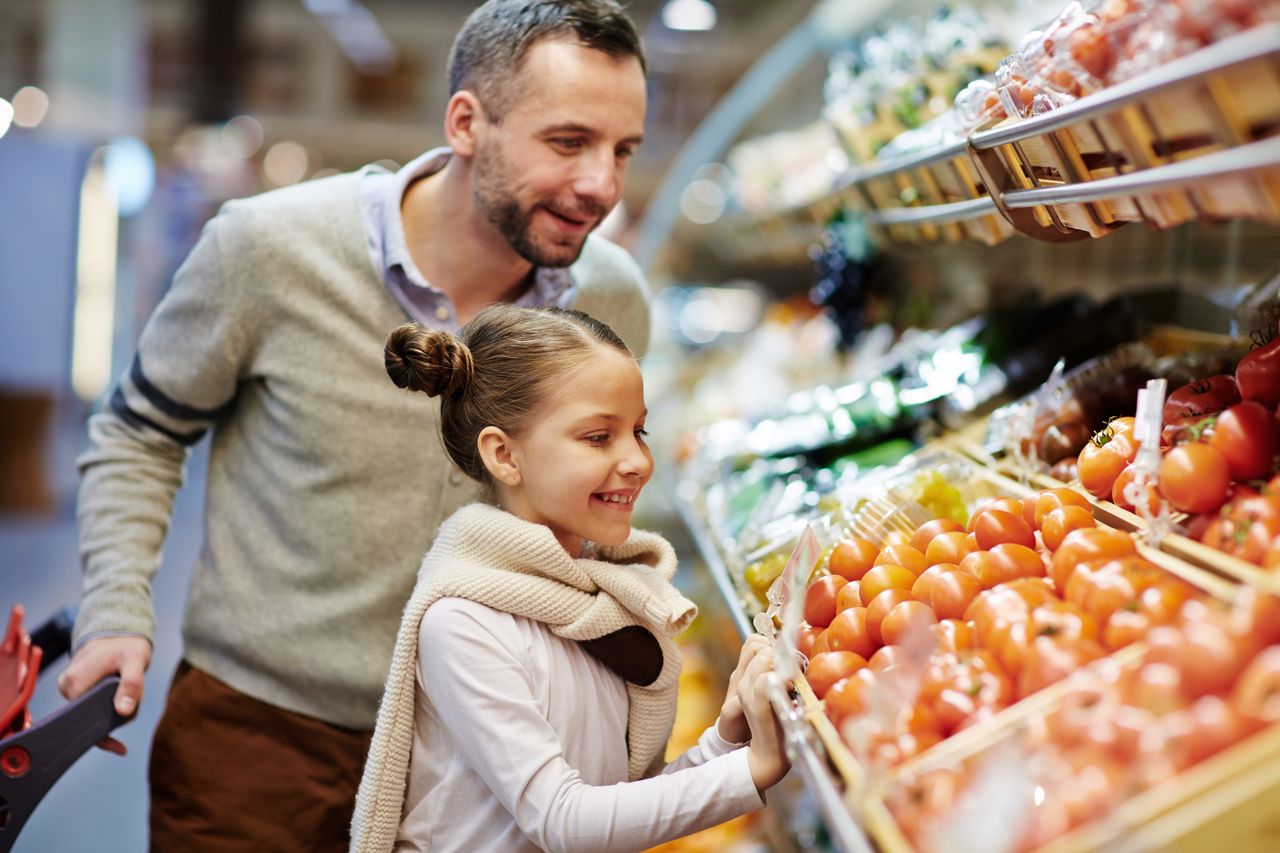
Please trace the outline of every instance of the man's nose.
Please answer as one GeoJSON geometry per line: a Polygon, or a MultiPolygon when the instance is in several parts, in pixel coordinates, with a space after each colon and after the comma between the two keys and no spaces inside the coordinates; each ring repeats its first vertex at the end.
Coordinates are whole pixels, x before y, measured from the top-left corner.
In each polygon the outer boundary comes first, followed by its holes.
{"type": "Polygon", "coordinates": [[[603,147],[580,159],[573,186],[574,191],[578,196],[589,199],[608,208],[616,202],[621,190],[621,171],[613,152],[603,147]]]}

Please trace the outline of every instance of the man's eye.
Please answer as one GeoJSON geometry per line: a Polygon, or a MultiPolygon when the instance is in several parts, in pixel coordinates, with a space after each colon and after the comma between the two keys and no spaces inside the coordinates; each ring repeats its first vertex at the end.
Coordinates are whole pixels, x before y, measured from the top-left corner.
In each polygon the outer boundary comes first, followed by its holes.
{"type": "Polygon", "coordinates": [[[628,147],[617,150],[616,157],[623,160],[633,158],[636,149],[628,147]]]}
{"type": "Polygon", "coordinates": [[[571,151],[575,151],[579,150],[583,147],[583,143],[581,139],[571,138],[562,138],[553,140],[554,145],[564,150],[571,151]]]}

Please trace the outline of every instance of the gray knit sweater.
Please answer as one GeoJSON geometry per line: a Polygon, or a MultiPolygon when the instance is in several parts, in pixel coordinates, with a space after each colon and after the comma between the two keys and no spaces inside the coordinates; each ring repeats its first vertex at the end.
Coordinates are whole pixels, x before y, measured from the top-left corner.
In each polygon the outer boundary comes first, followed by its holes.
{"type": "MultiPolygon", "coordinates": [[[[183,629],[186,656],[195,666],[252,697],[342,726],[372,728],[403,606],[413,587],[417,568],[443,519],[476,496],[476,487],[448,462],[438,437],[438,401],[395,388],[383,371],[383,348],[388,332],[407,319],[370,262],[360,219],[360,174],[346,174],[230,203],[209,224],[142,334],[134,363],[112,394],[109,406],[90,420],[90,447],[79,462],[83,476],[78,509],[85,586],[75,640],[97,632],[154,633],[151,585],[189,447],[211,430],[203,544],[195,565],[183,629]]],[[[633,260],[619,248],[593,236],[572,271],[578,288],[574,305],[611,325],[639,356],[647,345],[649,322],[643,280],[633,260]]]]}

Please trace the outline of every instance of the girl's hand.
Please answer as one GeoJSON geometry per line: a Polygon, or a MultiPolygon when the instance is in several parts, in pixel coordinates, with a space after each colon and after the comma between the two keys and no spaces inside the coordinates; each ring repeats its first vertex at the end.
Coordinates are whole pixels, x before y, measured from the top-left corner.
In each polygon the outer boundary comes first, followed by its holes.
{"type": "Polygon", "coordinates": [[[766,654],[757,654],[748,665],[738,685],[739,700],[750,729],[751,740],[748,750],[748,761],[754,783],[761,793],[781,780],[791,767],[784,750],[784,737],[766,691],[774,666],[773,656],[766,654]]]}
{"type": "Polygon", "coordinates": [[[742,647],[738,663],[730,677],[725,699],[721,709],[717,723],[717,732],[726,742],[735,744],[744,743],[750,739],[751,733],[738,694],[738,686],[747,667],[756,656],[769,649],[769,641],[760,634],[752,634],[747,638],[742,647]]]}

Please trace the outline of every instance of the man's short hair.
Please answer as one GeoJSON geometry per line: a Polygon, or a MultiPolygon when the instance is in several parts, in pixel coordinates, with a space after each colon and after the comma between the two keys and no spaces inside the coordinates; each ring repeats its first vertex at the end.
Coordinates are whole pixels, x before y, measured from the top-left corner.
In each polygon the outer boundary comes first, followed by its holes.
{"type": "Polygon", "coordinates": [[[463,89],[474,92],[491,118],[499,120],[519,86],[519,69],[529,49],[538,42],[553,38],[571,40],[616,58],[635,57],[645,71],[646,64],[639,36],[633,23],[620,5],[612,0],[489,0],[470,15],[453,43],[448,62],[450,96],[463,89]]]}

